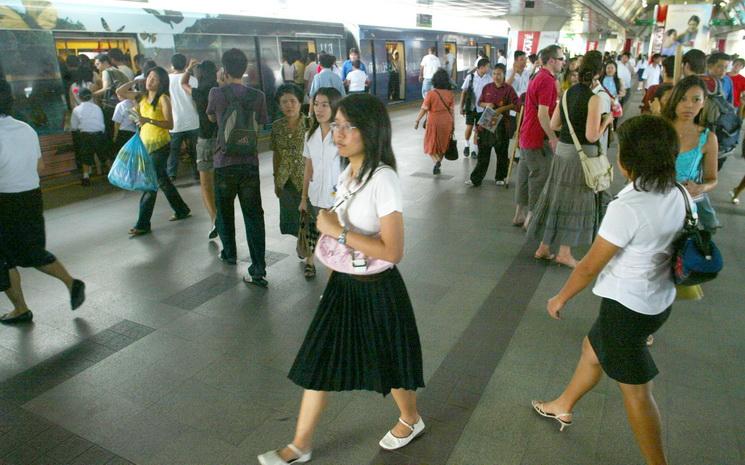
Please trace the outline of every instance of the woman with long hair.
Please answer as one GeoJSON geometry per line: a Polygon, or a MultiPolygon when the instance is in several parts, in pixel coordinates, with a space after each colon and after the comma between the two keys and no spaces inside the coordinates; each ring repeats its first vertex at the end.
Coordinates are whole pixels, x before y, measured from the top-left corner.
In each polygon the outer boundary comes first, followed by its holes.
{"type": "Polygon", "coordinates": [[[337,89],[330,87],[318,89],[312,100],[313,115],[309,129],[305,137],[303,156],[305,160],[305,168],[299,210],[306,213],[309,221],[309,236],[304,276],[309,279],[315,277],[316,272],[314,260],[315,239],[318,235],[315,222],[320,209],[327,210],[333,207],[335,196],[335,189],[341,170],[341,160],[331,132],[331,124],[334,119],[339,102],[343,98],[337,89]]]}
{"type": "Polygon", "coordinates": [[[349,166],[340,174],[334,212],[319,211],[317,226],[320,232],[364,255],[363,261],[374,258],[390,262],[390,267],[381,272],[362,276],[335,271],[331,275],[316,314],[289,374],[291,380],[305,389],[293,441],[284,449],[270,451],[257,457],[262,465],[282,465],[310,461],[313,435],[327,402],[329,391],[368,390],[385,395],[391,393],[400,411],[400,418],[379,443],[382,448],[392,450],[404,447],[424,431],[424,423],[416,407],[416,389],[424,387],[421,350],[417,327],[409,296],[396,264],[402,259],[404,249],[403,202],[391,140],[392,133],[390,119],[383,103],[371,94],[359,94],[347,97],[340,102],[332,128],[339,155],[349,160],[349,166]]]}
{"type": "MultiPolygon", "coordinates": [[[[177,221],[185,219],[191,216],[190,210],[167,175],[166,166],[170,151],[170,135],[169,130],[173,128],[173,118],[169,93],[169,79],[167,71],[161,67],[156,67],[149,70],[145,82],[145,91],[141,92],[132,89],[136,81],[131,81],[124,84],[117,89],[117,96],[121,99],[133,99],[138,101],[136,108],[139,115],[140,137],[154,163],[157,176],[158,187],[165,195],[174,213],[169,221],[177,221]]],[[[145,191],[142,195],[140,202],[139,215],[136,225],[128,231],[131,236],[140,236],[151,232],[151,219],[157,196],[157,191],[145,191]]]]}
{"type": "Polygon", "coordinates": [[[569,115],[564,111],[562,102],[557,106],[551,118],[551,130],[560,131],[559,141],[546,184],[536,205],[533,218],[528,229],[529,236],[542,241],[534,255],[537,259],[554,260],[558,263],[573,268],[578,264],[571,252],[571,248],[591,243],[595,224],[595,194],[586,184],[582,165],[569,128],[570,123],[587,157],[596,157],[603,149],[598,142],[605,131],[612,122],[612,116],[608,114],[603,115],[601,97],[593,93],[593,89],[602,70],[602,54],[598,51],[589,51],[584,57],[579,72],[579,83],[569,88],[561,98],[566,99],[569,115]],[[551,246],[559,246],[558,255],[551,254],[551,246]]]}
{"type": "Polygon", "coordinates": [[[713,231],[720,226],[707,192],[714,189],[718,182],[717,160],[718,156],[718,142],[714,133],[700,125],[699,120],[707,93],[705,84],[698,76],[689,76],[684,78],[675,85],[668,101],[661,114],[672,123],[680,139],[680,152],[676,160],[676,178],[679,183],[683,184],[693,198],[697,205],[699,221],[706,230],[713,231]]]}
{"type": "Polygon", "coordinates": [[[217,67],[214,62],[207,60],[202,62],[192,59],[181,79],[181,85],[185,92],[193,98],[199,118],[199,132],[196,147],[196,163],[200,178],[200,187],[203,203],[210,217],[212,226],[207,238],[212,239],[217,237],[214,177],[213,158],[217,141],[217,124],[209,120],[206,111],[208,104],[210,89],[218,87],[217,76],[217,67]],[[192,87],[189,82],[192,76],[196,77],[198,84],[197,88],[192,87]]]}
{"type": "Polygon", "coordinates": [[[612,97],[618,101],[625,96],[626,91],[617,73],[617,66],[615,61],[608,61],[604,66],[600,81],[603,87],[612,97]]]}
{"type": "Polygon", "coordinates": [[[583,341],[581,356],[571,380],[560,395],[551,401],[531,401],[536,413],[559,424],[560,430],[572,425],[574,407],[581,398],[595,387],[604,373],[617,382],[623,397],[629,423],[648,465],[667,465],[662,439],[660,414],[652,393],[652,380],[659,373],[646,344],[647,337],[659,329],[669,317],[676,293],[671,274],[672,244],[682,229],[686,214],[685,202],[690,201],[690,196],[675,186],[675,159],[678,153],[678,138],[675,130],[666,119],[649,115],[642,115],[630,119],[620,126],[618,166],[629,182],[609,205],[591,249],[580,262],[558,294],[547,301],[547,311],[552,318],[560,319],[568,302],[597,278],[593,293],[602,298],[598,318],[583,341]]]}
{"type": "Polygon", "coordinates": [[[454,128],[454,98],[449,77],[445,69],[439,69],[434,74],[432,78],[433,92],[428,92],[416,117],[414,126],[417,130],[421,120],[426,114],[427,120],[424,141],[424,153],[433,161],[433,175],[441,174],[441,163],[448,148],[451,140],[454,128]]]}

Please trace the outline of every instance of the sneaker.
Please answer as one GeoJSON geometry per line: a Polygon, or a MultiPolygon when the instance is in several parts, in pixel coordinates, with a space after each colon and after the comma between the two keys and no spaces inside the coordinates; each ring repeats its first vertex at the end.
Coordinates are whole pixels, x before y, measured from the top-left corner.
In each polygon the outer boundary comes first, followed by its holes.
{"type": "Polygon", "coordinates": [[[466,144],[466,147],[464,147],[463,156],[466,158],[468,158],[469,154],[469,148],[466,144]]]}
{"type": "Polygon", "coordinates": [[[210,240],[214,239],[218,237],[218,232],[216,226],[213,225],[213,226],[209,233],[208,237],[210,240]]]}
{"type": "Polygon", "coordinates": [[[498,186],[503,186],[505,185],[505,181],[501,179],[497,179],[499,180],[495,180],[495,184],[498,186]]]}
{"type": "Polygon", "coordinates": [[[481,185],[479,184],[472,183],[474,182],[469,179],[467,180],[466,180],[464,184],[468,186],[474,187],[478,187],[481,185]]]}
{"type": "Polygon", "coordinates": [[[471,158],[473,159],[477,159],[478,155],[478,153],[474,151],[472,151],[471,154],[471,158]]]}
{"type": "Polygon", "coordinates": [[[262,288],[267,288],[268,286],[268,281],[263,277],[253,277],[249,275],[247,275],[243,277],[243,282],[247,284],[251,284],[262,288]]]}

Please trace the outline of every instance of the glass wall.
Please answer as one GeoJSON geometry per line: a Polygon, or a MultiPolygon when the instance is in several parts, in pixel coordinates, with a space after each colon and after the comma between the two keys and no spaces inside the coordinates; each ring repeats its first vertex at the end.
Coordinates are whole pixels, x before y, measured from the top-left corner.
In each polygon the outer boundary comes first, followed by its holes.
{"type": "Polygon", "coordinates": [[[1,30],[0,35],[0,76],[8,81],[12,87],[15,99],[14,108],[15,117],[28,123],[41,135],[58,133],[64,130],[66,110],[67,110],[59,65],[55,52],[54,40],[51,32],[43,31],[15,31],[1,30]]]}

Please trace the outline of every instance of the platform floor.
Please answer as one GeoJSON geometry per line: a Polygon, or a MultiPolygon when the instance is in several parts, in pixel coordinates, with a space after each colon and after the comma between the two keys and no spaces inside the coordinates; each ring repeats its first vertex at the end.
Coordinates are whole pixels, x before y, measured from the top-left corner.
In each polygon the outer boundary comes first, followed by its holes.
{"type": "MultiPolygon", "coordinates": [[[[127,230],[136,220],[138,195],[117,190],[46,211],[48,246],[88,287],[88,301],[72,314],[62,285],[34,270],[22,270],[23,286],[36,319],[32,325],[0,328],[0,464],[256,464],[256,455],[291,441],[301,390],[285,378],[322,293],[327,272],[307,283],[294,252],[294,239],[278,232],[278,202],[273,193],[269,153],[261,156],[263,204],[266,212],[269,290],[248,287],[241,282],[249,255],[244,240],[239,242],[241,260],[236,268],[218,261],[218,245],[206,239],[210,226],[195,184],[179,189],[195,215],[187,221],[170,224],[168,203],[160,195],[155,210],[152,235],[129,240],[127,230]]],[[[317,436],[313,464],[627,465],[644,463],[626,421],[619,389],[605,378],[575,409],[575,425],[563,432],[531,411],[530,399],[556,396],[572,374],[582,341],[596,314],[600,301],[587,290],[572,302],[560,323],[549,318],[544,305],[570,275],[568,269],[536,262],[521,230],[510,225],[514,191],[486,182],[477,190],[463,184],[475,160],[445,162],[442,176],[432,177],[430,160],[421,153],[423,131],[413,131],[414,109],[393,110],[394,143],[405,200],[406,250],[400,268],[412,297],[422,340],[427,388],[420,392],[420,408],[429,432],[400,453],[382,453],[376,443],[397,418],[393,400],[363,391],[333,395],[317,436]]],[[[742,281],[745,270],[745,207],[728,204],[726,193],[745,172],[743,159],[728,160],[712,198],[724,227],[716,237],[727,264],[720,278],[704,286],[704,301],[676,303],[672,316],[657,336],[652,351],[661,372],[654,387],[664,423],[664,437],[671,465],[732,465],[745,463],[745,297],[742,281]]],[[[61,204],[59,197],[81,195],[77,186],[47,192],[48,204],[61,204]]],[[[457,135],[462,136],[463,119],[458,118],[457,135]]]]}

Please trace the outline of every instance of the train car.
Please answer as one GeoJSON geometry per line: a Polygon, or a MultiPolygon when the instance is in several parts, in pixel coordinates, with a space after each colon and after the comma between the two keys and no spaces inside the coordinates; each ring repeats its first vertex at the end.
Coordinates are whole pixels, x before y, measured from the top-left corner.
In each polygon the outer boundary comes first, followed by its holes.
{"type": "Polygon", "coordinates": [[[271,116],[279,114],[272,95],[281,83],[281,60],[284,55],[306,56],[308,52],[335,54],[340,66],[350,47],[359,47],[372,79],[371,92],[387,102],[394,103],[421,99],[418,77],[419,63],[429,46],[435,46],[444,58],[447,47],[457,59],[453,77],[456,82],[472,64],[478,47],[493,55],[495,47],[506,48],[506,38],[476,37],[438,31],[396,29],[314,22],[186,12],[103,4],[94,9],[87,5],[48,1],[10,0],[0,6],[0,76],[10,82],[16,98],[16,116],[32,125],[40,135],[46,168],[42,175],[46,177],[66,174],[76,169],[69,125],[70,108],[67,96],[71,80],[71,72],[64,63],[69,55],[86,56],[92,59],[99,53],[118,47],[130,60],[139,53],[169,70],[172,55],[178,52],[199,60],[209,59],[219,63],[223,51],[235,47],[244,51],[250,61],[245,82],[266,92],[271,116]],[[396,79],[391,70],[398,69],[398,93],[390,93],[391,81],[396,79]],[[399,66],[391,65],[394,55],[400,59],[399,66]]]}

